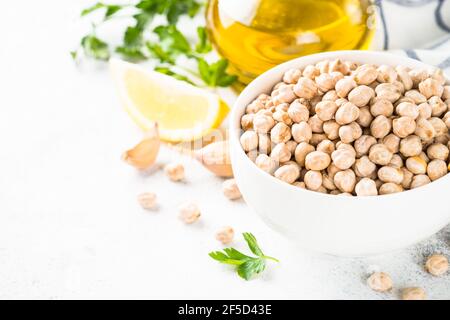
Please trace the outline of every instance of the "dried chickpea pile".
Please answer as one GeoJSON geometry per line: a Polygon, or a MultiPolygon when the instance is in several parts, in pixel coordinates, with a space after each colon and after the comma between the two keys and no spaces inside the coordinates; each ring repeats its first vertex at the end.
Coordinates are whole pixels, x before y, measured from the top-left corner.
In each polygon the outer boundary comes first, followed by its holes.
{"type": "Polygon", "coordinates": [[[284,74],[283,81],[275,85],[270,95],[262,94],[246,107],[245,113],[241,119],[241,126],[244,131],[240,138],[242,147],[259,168],[281,180],[299,187],[314,191],[331,194],[366,196],[391,194],[419,187],[443,177],[449,170],[450,88],[441,70],[420,70],[403,67],[379,66],[337,60],[320,62],[315,65],[309,65],[303,69],[291,69],[284,74]]]}

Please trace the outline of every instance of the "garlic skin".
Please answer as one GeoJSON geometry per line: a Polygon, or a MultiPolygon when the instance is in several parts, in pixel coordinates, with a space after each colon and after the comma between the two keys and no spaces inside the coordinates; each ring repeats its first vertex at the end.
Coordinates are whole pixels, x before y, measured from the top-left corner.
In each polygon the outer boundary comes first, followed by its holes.
{"type": "Polygon", "coordinates": [[[203,148],[194,152],[194,158],[200,162],[210,171],[216,175],[220,177],[232,177],[233,173],[231,165],[231,161],[229,151],[230,147],[228,141],[222,141],[218,142],[212,143],[203,148]]]}
{"type": "Polygon", "coordinates": [[[156,123],[155,126],[145,134],[145,136],[143,140],[133,148],[127,151],[122,155],[122,159],[127,163],[131,165],[140,170],[144,170],[148,168],[155,163],[161,144],[159,136],[158,126],[156,123]]]}

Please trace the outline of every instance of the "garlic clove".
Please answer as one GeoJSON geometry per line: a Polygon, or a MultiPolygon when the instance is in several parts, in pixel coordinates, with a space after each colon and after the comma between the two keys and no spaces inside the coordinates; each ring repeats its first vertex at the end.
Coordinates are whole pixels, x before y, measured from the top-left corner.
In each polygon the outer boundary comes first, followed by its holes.
{"type": "Polygon", "coordinates": [[[216,175],[222,177],[232,177],[233,173],[231,165],[231,161],[229,151],[229,145],[228,141],[222,141],[218,142],[212,143],[203,148],[194,152],[194,158],[200,162],[210,171],[216,175]]]}
{"type": "Polygon", "coordinates": [[[157,157],[160,147],[160,141],[158,127],[156,123],[155,126],[145,134],[145,136],[143,140],[133,148],[125,152],[122,157],[124,161],[138,169],[143,170],[149,168],[155,161],[157,157]]]}

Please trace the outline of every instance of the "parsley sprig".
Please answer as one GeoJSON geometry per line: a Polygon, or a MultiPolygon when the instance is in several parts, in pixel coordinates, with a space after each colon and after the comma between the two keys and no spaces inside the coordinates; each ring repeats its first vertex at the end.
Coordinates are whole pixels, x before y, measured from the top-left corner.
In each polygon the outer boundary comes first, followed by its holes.
{"type": "Polygon", "coordinates": [[[213,50],[205,27],[201,26],[197,28],[197,41],[191,43],[187,38],[176,26],[181,16],[194,17],[199,13],[204,4],[201,0],[141,0],[136,3],[124,5],[118,4],[106,4],[99,2],[83,10],[80,16],[85,17],[102,10],[101,20],[93,25],[93,32],[82,38],[79,49],[71,52],[73,58],[77,59],[81,51],[85,56],[99,60],[108,60],[113,53],[118,54],[127,60],[132,61],[152,60],[156,63],[155,70],[192,84],[197,83],[190,78],[193,77],[201,80],[204,85],[211,87],[228,87],[236,81],[237,77],[227,72],[228,62],[225,58],[212,62],[207,62],[206,56],[213,50]],[[122,44],[114,48],[96,35],[95,30],[106,21],[123,16],[132,18],[132,23],[124,30],[122,44]],[[197,65],[197,70],[191,70],[176,63],[181,56],[195,61],[197,65]],[[155,27],[152,23],[156,16],[165,16],[166,23],[155,27]]]}
{"type": "Polygon", "coordinates": [[[251,251],[256,257],[248,256],[233,248],[226,248],[221,251],[216,251],[209,253],[209,256],[218,262],[236,266],[236,270],[239,276],[246,280],[250,280],[251,278],[265,270],[267,260],[271,260],[276,262],[280,262],[276,259],[265,255],[260,248],[254,235],[250,233],[243,233],[243,236],[251,251]]]}

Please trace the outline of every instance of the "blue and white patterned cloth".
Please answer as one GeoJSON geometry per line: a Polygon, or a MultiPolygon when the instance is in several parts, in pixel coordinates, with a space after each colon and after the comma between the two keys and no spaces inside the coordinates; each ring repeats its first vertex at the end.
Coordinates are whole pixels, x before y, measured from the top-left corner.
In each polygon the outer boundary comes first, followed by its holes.
{"type": "Polygon", "coordinates": [[[376,0],[375,2],[378,8],[378,24],[375,45],[376,49],[392,50],[395,53],[404,54],[412,58],[420,60],[443,69],[446,74],[450,77],[450,0],[376,0]]]}

